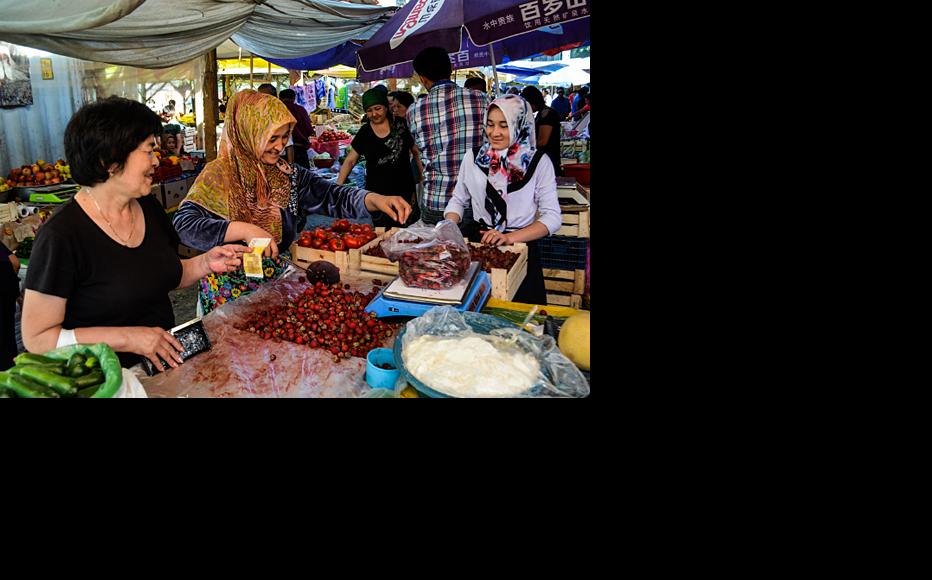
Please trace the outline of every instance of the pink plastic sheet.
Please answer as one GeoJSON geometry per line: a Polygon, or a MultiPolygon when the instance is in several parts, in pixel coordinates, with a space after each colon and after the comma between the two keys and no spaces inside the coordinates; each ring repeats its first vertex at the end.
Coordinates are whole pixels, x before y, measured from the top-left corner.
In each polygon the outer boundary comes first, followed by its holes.
{"type": "MultiPolygon", "coordinates": [[[[307,286],[297,278],[304,275],[304,271],[294,268],[280,279],[264,285],[254,293],[226,304],[203,318],[204,327],[214,345],[211,350],[193,357],[177,368],[140,380],[150,398],[199,397],[271,397],[292,398],[315,397],[360,397],[370,390],[365,381],[366,360],[361,358],[348,358],[336,363],[328,352],[285,341],[265,340],[255,334],[235,329],[234,324],[241,323],[257,311],[273,307],[300,293],[307,286]]],[[[372,289],[372,276],[343,273],[341,283],[350,284],[352,289],[366,293],[372,289]]],[[[392,347],[394,335],[383,346],[392,347]]]]}

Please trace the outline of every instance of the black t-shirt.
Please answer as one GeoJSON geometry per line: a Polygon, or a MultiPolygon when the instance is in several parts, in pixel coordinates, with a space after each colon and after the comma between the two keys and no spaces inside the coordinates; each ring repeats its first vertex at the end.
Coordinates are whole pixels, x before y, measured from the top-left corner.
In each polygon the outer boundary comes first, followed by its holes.
{"type": "Polygon", "coordinates": [[[411,168],[411,148],[414,143],[410,132],[401,125],[396,125],[397,132],[394,136],[391,132],[386,138],[379,138],[369,124],[364,124],[352,141],[352,147],[360,155],[366,157],[366,178],[365,189],[385,195],[398,195],[409,201],[414,197],[415,183],[411,168]]]}
{"type": "Polygon", "coordinates": [[[551,135],[546,146],[540,147],[550,159],[553,164],[556,176],[563,176],[560,158],[561,153],[560,150],[561,126],[559,117],[555,110],[549,107],[545,107],[537,115],[535,121],[535,130],[537,135],[539,135],[539,129],[543,126],[548,126],[552,127],[551,135]]]}
{"type": "MultiPolygon", "coordinates": [[[[38,230],[26,278],[25,288],[46,294],[67,298],[63,327],[69,329],[99,326],[112,327],[137,326],[171,328],[175,325],[173,310],[168,294],[181,283],[182,266],[177,253],[178,237],[160,204],[151,195],[137,199],[145,217],[145,236],[141,245],[135,248],[122,246],[103,232],[75,201],[71,201],[59,210],[38,230]]],[[[122,365],[127,368],[141,361],[141,357],[131,353],[118,353],[122,365]]]]}

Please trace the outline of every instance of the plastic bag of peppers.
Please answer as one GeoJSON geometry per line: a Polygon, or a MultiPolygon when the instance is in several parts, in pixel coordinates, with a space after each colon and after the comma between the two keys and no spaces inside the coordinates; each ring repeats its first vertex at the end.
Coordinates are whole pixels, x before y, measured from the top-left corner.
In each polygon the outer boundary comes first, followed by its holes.
{"type": "Polygon", "coordinates": [[[14,360],[15,366],[0,373],[0,398],[58,398],[62,397],[93,398],[113,398],[124,383],[121,365],[117,356],[111,348],[104,343],[85,345],[76,345],[61,347],[40,355],[22,352],[14,360]]]}
{"type": "Polygon", "coordinates": [[[388,259],[399,262],[399,274],[405,284],[410,287],[433,289],[450,288],[463,280],[470,266],[470,255],[468,245],[456,224],[448,220],[442,220],[433,226],[418,222],[406,229],[401,230],[381,243],[381,248],[388,259]]]}

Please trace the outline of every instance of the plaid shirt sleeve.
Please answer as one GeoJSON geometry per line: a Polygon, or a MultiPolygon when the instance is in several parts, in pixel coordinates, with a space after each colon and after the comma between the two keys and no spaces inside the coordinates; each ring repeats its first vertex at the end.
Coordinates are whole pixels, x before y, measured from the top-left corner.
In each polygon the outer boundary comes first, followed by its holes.
{"type": "Polygon", "coordinates": [[[417,101],[408,112],[408,119],[412,134],[419,149],[425,167],[424,176],[425,183],[423,205],[429,209],[442,213],[452,196],[460,166],[466,152],[482,144],[484,115],[489,103],[488,97],[483,93],[464,89],[451,83],[445,83],[432,89],[427,97],[417,101]]]}

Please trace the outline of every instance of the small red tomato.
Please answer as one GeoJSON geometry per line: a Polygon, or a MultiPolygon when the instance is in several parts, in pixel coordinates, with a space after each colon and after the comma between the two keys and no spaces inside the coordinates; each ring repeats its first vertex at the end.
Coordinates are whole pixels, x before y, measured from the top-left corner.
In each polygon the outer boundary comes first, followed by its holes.
{"type": "Polygon", "coordinates": [[[329,246],[330,251],[343,251],[346,249],[346,245],[343,240],[338,238],[330,239],[329,246]]]}
{"type": "Polygon", "coordinates": [[[363,239],[359,237],[351,235],[348,235],[343,238],[347,248],[353,249],[357,249],[361,247],[364,243],[363,239]]]}
{"type": "Polygon", "coordinates": [[[311,247],[315,249],[321,249],[324,247],[325,241],[322,239],[315,238],[310,241],[310,247],[311,247]]]}
{"type": "Polygon", "coordinates": [[[326,231],[320,228],[318,228],[313,231],[313,237],[321,240],[326,239],[327,235],[326,231]]]}
{"type": "Polygon", "coordinates": [[[339,219],[332,223],[331,229],[335,232],[345,232],[349,230],[351,226],[350,222],[346,219],[339,219]]]}
{"type": "Polygon", "coordinates": [[[312,247],[312,242],[314,241],[309,238],[303,237],[301,237],[297,242],[299,246],[304,247],[312,247]]]}

